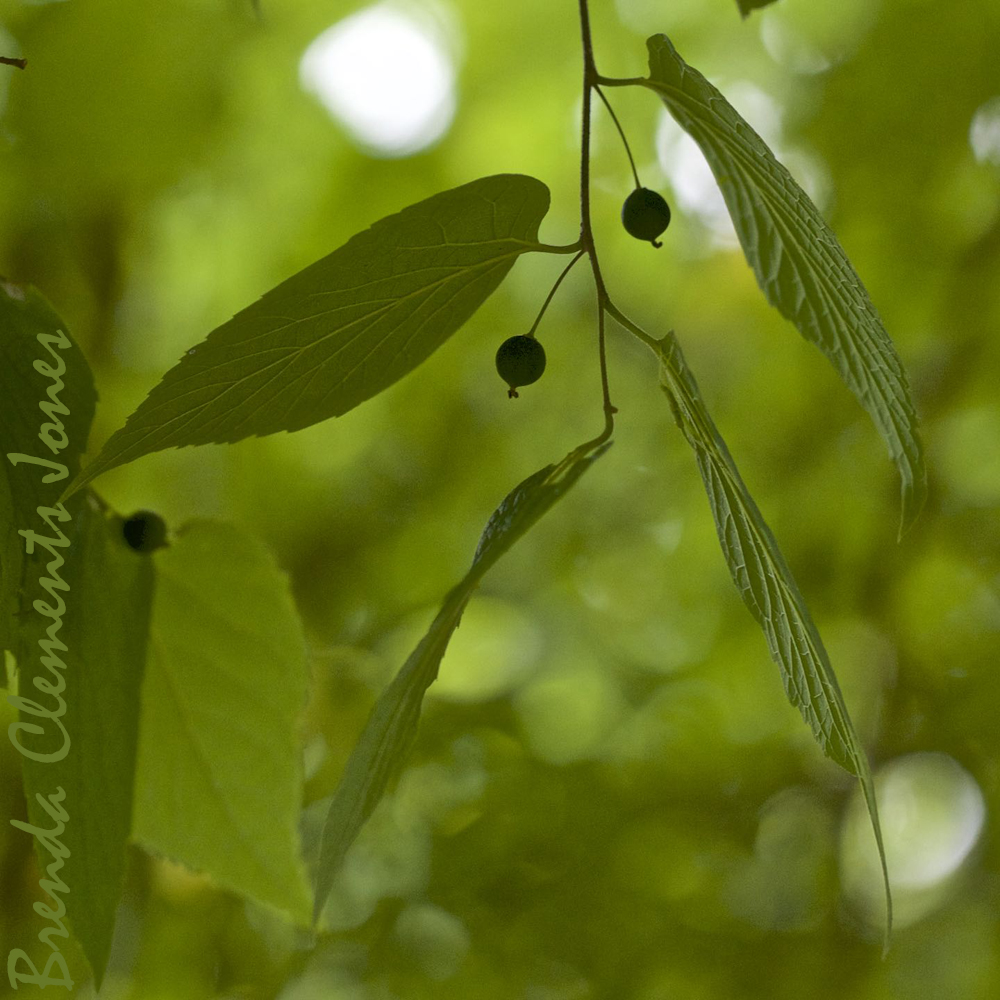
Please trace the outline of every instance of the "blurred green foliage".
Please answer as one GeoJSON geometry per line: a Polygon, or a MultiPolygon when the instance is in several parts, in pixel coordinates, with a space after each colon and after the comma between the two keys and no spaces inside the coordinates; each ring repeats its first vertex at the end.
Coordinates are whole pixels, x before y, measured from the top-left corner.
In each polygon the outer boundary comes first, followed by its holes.
{"type": "MultiPolygon", "coordinates": [[[[714,415],[809,601],[886,794],[912,819],[886,817],[890,866],[927,877],[895,886],[904,918],[885,962],[851,779],[822,758],[784,693],[756,626],[732,589],[694,463],[661,397],[649,353],[610,326],[611,390],[619,411],[615,447],[484,581],[431,690],[412,764],[352,849],[327,912],[331,931],[309,952],[282,915],[250,906],[200,877],[135,850],[103,996],[123,997],[526,998],[533,1000],[832,997],[979,1000],[1000,991],[1000,783],[997,662],[1000,649],[1000,151],[984,117],[977,150],[969,141],[975,115],[999,94],[1000,7],[991,1],[780,2],[743,21],[730,1],[592,0],[598,67],[609,77],[645,74],[645,36],[660,30],[755,123],[811,191],[866,283],[910,373],[929,451],[931,497],[914,530],[897,546],[898,480],[868,419],[819,354],[766,305],[739,251],[716,238],[687,193],[694,175],[660,165],[677,134],[650,93],[612,93],[646,185],[664,192],[675,214],[662,251],[638,245],[620,230],[619,207],[631,184],[628,164],[603,109],[594,121],[593,208],[599,250],[614,299],[653,333],[675,328],[714,415]],[[937,868],[911,846],[921,830],[939,847],[937,868]],[[976,802],[987,818],[976,841],[976,802]]],[[[445,188],[502,170],[537,175],[554,193],[541,240],[567,244],[577,237],[580,55],[575,2],[452,0],[399,7],[435,18],[458,64],[455,120],[437,145],[401,159],[360,148],[299,81],[299,58],[313,39],[359,5],[316,0],[225,0],[2,2],[0,54],[29,58],[26,71],[0,66],[0,274],[36,285],[62,313],[93,367],[100,397],[90,456],[186,349],[266,290],[383,216],[445,188]]],[[[593,292],[584,267],[571,273],[539,329],[549,361],[544,379],[511,402],[492,365],[498,343],[527,329],[565,260],[525,259],[473,320],[414,374],[350,414],[295,434],[159,454],[106,474],[95,485],[119,512],[151,507],[173,525],[204,515],[233,521],[265,540],[289,574],[313,649],[313,688],[302,731],[307,773],[302,834],[308,845],[370,707],[470,560],[485,519],[514,484],[601,429],[593,292]]],[[[34,942],[37,874],[28,839],[4,823],[1,939],[6,949],[34,942]]],[[[2,741],[2,816],[24,818],[17,756],[2,741]]]]}

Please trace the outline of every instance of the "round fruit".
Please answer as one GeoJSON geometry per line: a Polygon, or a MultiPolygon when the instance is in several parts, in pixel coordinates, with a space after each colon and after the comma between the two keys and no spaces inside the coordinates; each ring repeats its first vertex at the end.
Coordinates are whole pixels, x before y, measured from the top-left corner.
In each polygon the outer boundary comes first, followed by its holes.
{"type": "Polygon", "coordinates": [[[166,524],[156,513],[144,510],[135,513],[123,522],[122,531],[124,539],[129,546],[138,552],[147,553],[166,545],[166,524]]]}
{"type": "Polygon", "coordinates": [[[495,362],[498,374],[510,387],[508,397],[513,398],[518,396],[516,388],[537,382],[545,370],[546,359],[543,347],[535,338],[524,335],[518,335],[508,339],[501,344],[496,354],[495,362]]]}
{"type": "Polygon", "coordinates": [[[637,188],[631,192],[625,201],[622,210],[622,223],[628,233],[638,239],[651,242],[655,248],[663,245],[655,239],[665,231],[669,224],[671,216],[670,208],[664,198],[657,192],[644,188],[637,188]]]}

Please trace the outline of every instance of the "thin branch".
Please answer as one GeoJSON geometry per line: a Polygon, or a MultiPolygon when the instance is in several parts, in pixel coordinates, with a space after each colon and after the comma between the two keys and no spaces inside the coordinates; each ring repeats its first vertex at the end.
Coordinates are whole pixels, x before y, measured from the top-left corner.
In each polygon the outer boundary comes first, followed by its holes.
{"type": "Polygon", "coordinates": [[[562,246],[543,244],[537,244],[532,247],[533,252],[542,252],[552,254],[565,254],[576,253],[584,249],[581,240],[569,245],[562,246]]]}
{"type": "Polygon", "coordinates": [[[633,174],[635,180],[636,188],[641,188],[641,185],[632,153],[627,139],[617,116],[614,110],[601,90],[600,87],[595,85],[595,89],[611,116],[618,131],[626,151],[633,174]]]}
{"type": "Polygon", "coordinates": [[[584,68],[583,82],[581,154],[580,177],[581,219],[581,242],[587,249],[593,262],[594,254],[590,214],[589,184],[590,176],[591,97],[591,89],[596,72],[594,64],[589,17],[588,0],[579,0],[584,68]]]}
{"type": "Polygon", "coordinates": [[[649,81],[646,77],[626,78],[608,78],[600,75],[596,75],[595,80],[595,84],[601,86],[613,87],[634,86],[643,86],[648,85],[649,81]]]}
{"type": "Polygon", "coordinates": [[[537,316],[531,328],[525,336],[534,337],[535,332],[549,304],[556,293],[560,285],[566,276],[579,259],[584,255],[586,251],[581,249],[563,270],[550,291],[537,316]]]}
{"type": "Polygon", "coordinates": [[[614,428],[614,422],[613,415],[618,412],[617,407],[613,406],[610,400],[606,350],[606,336],[605,309],[602,303],[598,315],[598,337],[602,387],[604,397],[605,429],[601,439],[610,438],[614,428]]]}
{"type": "Polygon", "coordinates": [[[658,342],[619,310],[609,298],[606,302],[606,310],[615,320],[634,335],[655,353],[659,357],[658,342]]]}
{"type": "Polygon", "coordinates": [[[607,371],[604,325],[604,310],[608,297],[600,267],[593,237],[590,209],[590,154],[592,91],[600,78],[595,65],[590,24],[588,0],[579,0],[579,10],[583,56],[583,95],[581,141],[580,186],[581,212],[581,229],[580,242],[590,259],[596,287],[599,325],[599,347],[605,428],[601,438],[609,438],[613,428],[613,414],[618,411],[611,403],[607,371]]]}

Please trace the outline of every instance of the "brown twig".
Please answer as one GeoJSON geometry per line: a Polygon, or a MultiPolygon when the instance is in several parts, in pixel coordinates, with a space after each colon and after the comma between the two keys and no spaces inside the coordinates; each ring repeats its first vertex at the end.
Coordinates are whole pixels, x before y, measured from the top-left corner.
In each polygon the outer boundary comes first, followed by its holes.
{"type": "Polygon", "coordinates": [[[618,411],[611,401],[608,379],[605,337],[604,313],[608,296],[599,264],[591,225],[590,194],[591,93],[596,89],[599,76],[595,65],[590,24],[588,0],[579,0],[579,13],[582,39],[583,59],[583,92],[580,181],[581,211],[581,229],[580,244],[589,256],[596,285],[598,312],[598,341],[605,420],[605,430],[598,440],[607,440],[612,434],[614,423],[613,415],[618,411]]]}
{"type": "Polygon", "coordinates": [[[26,59],[11,57],[6,57],[0,56],[0,64],[9,65],[16,67],[23,70],[27,65],[27,61],[26,59]]]}

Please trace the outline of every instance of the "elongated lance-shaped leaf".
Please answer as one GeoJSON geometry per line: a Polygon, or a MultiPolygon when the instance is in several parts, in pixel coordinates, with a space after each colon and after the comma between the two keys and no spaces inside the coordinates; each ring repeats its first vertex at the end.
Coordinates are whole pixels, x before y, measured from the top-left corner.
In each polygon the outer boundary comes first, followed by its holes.
{"type": "Polygon", "coordinates": [[[436,195],[381,220],[338,249],[277,286],[187,352],[152,391],[66,493],[108,470],[161,449],[201,444],[234,442],[248,437],[298,430],[348,411],[396,382],[426,359],[470,318],[500,283],[521,253],[542,249],[537,240],[538,226],[549,208],[549,188],[536,178],[511,174],[486,177],[436,195]]]}
{"type": "MultiPolygon", "coordinates": [[[[104,976],[127,865],[127,844],[132,822],[141,688],[146,657],[154,577],[151,559],[132,550],[122,538],[121,519],[108,514],[89,489],[75,496],[65,507],[41,507],[29,525],[46,558],[40,574],[31,578],[25,595],[35,608],[21,623],[22,638],[30,641],[30,654],[18,662],[19,697],[13,701],[21,710],[15,740],[29,755],[22,762],[29,820],[35,828],[52,831],[66,850],[65,866],[49,885],[69,887],[68,894],[51,895],[57,912],[64,904],[69,925],[87,957],[98,987],[104,976]],[[39,707],[58,716],[39,727],[39,707]]],[[[53,858],[43,838],[36,840],[40,863],[51,875],[53,858]]]]}
{"type": "Polygon", "coordinates": [[[656,352],[661,362],[661,384],[669,400],[677,423],[694,452],[707,492],[723,554],[742,599],[763,631],[772,657],[780,669],[787,697],[803,716],[824,753],[859,779],[868,809],[882,865],[887,908],[886,945],[891,931],[892,912],[888,875],[871,771],[864,747],[857,736],[825,648],[805,602],[769,528],[744,483],[725,444],[703,402],[695,380],[672,333],[656,342],[618,314],[627,327],[635,329],[656,352]]]}
{"type": "Polygon", "coordinates": [[[900,533],[914,521],[926,497],[926,471],[914,407],[905,372],[874,305],[838,241],[811,200],[757,134],[711,83],[683,60],[665,34],[649,38],[650,78],[642,82],[660,96],[670,113],[700,146],[723,194],[746,257],[768,301],[797,326],[803,336],[822,350],[874,421],[901,476],[902,514],[900,533]]]}
{"type": "Polygon", "coordinates": [[[316,882],[313,921],[317,923],[346,852],[402,766],[416,733],[424,695],[435,678],[451,637],[472,594],[489,568],[572,486],[588,467],[611,445],[589,443],[574,450],[559,463],[545,467],[518,485],[501,503],[484,529],[469,572],[448,594],[430,628],[373,707],[359,741],[352,752],[330,806],[322,834],[316,882]]]}
{"type": "Polygon", "coordinates": [[[24,593],[29,582],[42,576],[49,556],[38,546],[29,546],[18,531],[48,531],[35,511],[53,504],[78,470],[80,457],[85,452],[97,397],[88,363],[63,319],[36,289],[0,279],[0,651],[7,648],[21,661],[28,655],[22,627],[25,620],[36,614],[24,593]]]}

